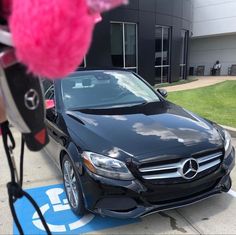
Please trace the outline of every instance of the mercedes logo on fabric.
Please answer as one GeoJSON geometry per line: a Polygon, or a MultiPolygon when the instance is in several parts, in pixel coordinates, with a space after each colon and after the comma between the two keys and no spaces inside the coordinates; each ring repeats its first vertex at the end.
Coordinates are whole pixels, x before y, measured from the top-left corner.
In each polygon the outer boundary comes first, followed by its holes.
{"type": "Polygon", "coordinates": [[[195,159],[191,158],[192,159],[188,159],[184,161],[183,162],[180,169],[179,168],[179,172],[184,179],[191,179],[195,178],[198,173],[199,168],[199,164],[198,163],[195,159]]]}
{"type": "Polygon", "coordinates": [[[33,89],[30,89],[25,95],[24,100],[25,98],[25,106],[30,110],[36,110],[38,108],[40,101],[39,95],[37,91],[33,89]]]}

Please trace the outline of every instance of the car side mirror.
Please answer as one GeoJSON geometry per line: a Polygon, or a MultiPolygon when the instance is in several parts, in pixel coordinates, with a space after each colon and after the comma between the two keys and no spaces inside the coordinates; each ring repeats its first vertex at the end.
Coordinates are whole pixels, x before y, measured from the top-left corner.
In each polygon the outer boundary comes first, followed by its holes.
{"type": "Polygon", "coordinates": [[[46,101],[45,99],[45,104],[46,110],[52,109],[55,108],[55,103],[53,99],[47,99],[46,101]]]}
{"type": "Polygon", "coordinates": [[[46,113],[46,117],[49,121],[54,122],[56,120],[57,116],[57,114],[55,108],[55,104],[54,100],[45,100],[46,113]]]}
{"type": "Polygon", "coordinates": [[[157,89],[157,92],[163,96],[165,98],[169,97],[168,96],[168,92],[164,89],[157,89]]]}

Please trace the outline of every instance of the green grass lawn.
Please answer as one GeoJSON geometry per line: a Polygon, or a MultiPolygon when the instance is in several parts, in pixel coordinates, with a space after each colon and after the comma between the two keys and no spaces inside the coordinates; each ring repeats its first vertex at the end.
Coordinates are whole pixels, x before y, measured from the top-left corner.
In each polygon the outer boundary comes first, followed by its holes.
{"type": "Polygon", "coordinates": [[[191,111],[200,115],[201,116],[216,122],[223,125],[231,126],[236,128],[236,81],[227,81],[222,83],[211,86],[185,91],[174,92],[170,92],[168,99],[172,102],[181,106],[191,111]]]}

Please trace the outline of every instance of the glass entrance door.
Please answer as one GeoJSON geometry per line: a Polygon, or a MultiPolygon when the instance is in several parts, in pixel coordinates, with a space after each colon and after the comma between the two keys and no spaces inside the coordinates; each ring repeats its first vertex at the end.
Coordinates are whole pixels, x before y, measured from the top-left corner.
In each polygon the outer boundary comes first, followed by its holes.
{"type": "Polygon", "coordinates": [[[170,49],[171,33],[171,29],[170,27],[162,26],[156,26],[155,33],[155,82],[158,83],[164,83],[169,82],[170,66],[170,49]]]}
{"type": "Polygon", "coordinates": [[[187,79],[187,61],[188,49],[188,45],[189,31],[183,30],[181,30],[181,40],[182,38],[181,44],[181,48],[180,65],[180,79],[187,79]]]}

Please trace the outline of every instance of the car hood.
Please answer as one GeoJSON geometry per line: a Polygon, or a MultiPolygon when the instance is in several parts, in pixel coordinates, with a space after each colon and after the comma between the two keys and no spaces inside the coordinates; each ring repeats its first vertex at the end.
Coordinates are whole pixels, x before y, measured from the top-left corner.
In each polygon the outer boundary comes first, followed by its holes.
{"type": "Polygon", "coordinates": [[[73,131],[77,133],[79,137],[87,146],[88,150],[104,154],[111,155],[111,150],[121,151],[132,156],[163,155],[179,153],[184,154],[190,154],[196,152],[222,147],[222,140],[218,132],[210,123],[196,115],[180,107],[168,102],[160,102],[132,107],[107,109],[72,111],[66,113],[77,125],[72,125],[73,131]]]}

